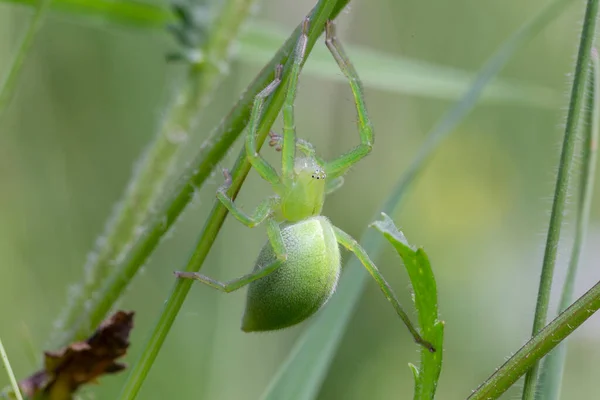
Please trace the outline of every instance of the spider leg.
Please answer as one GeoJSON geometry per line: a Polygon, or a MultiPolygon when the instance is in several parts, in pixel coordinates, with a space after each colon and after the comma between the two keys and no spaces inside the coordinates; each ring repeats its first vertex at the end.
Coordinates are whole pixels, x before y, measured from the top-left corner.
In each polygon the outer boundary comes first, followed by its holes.
{"type": "Polygon", "coordinates": [[[353,253],[361,262],[366,269],[377,283],[382,291],[410,332],[416,342],[426,348],[431,352],[435,351],[432,345],[423,339],[411,322],[408,316],[400,304],[392,289],[375,265],[371,260],[366,252],[355,239],[337,227],[333,227],[338,243],[353,253]]]}
{"type": "Polygon", "coordinates": [[[261,91],[255,97],[249,123],[249,128],[246,137],[245,145],[247,156],[251,165],[255,168],[262,178],[274,186],[280,185],[280,180],[279,176],[275,170],[258,152],[256,141],[256,136],[260,123],[262,113],[262,109],[266,98],[274,92],[281,82],[282,65],[276,68],[274,80],[261,91]]]}
{"type": "Polygon", "coordinates": [[[191,279],[196,280],[223,292],[228,293],[232,292],[268,275],[273,272],[282,265],[282,260],[275,260],[273,263],[265,267],[236,279],[225,282],[218,281],[199,273],[189,272],[175,271],[176,277],[183,279],[191,279]]]}
{"type": "Polygon", "coordinates": [[[293,56],[294,58],[285,100],[282,110],[283,118],[283,134],[282,157],[282,175],[284,179],[289,180],[293,179],[295,159],[296,143],[296,135],[294,117],[294,105],[299,77],[300,72],[304,58],[308,39],[309,20],[307,17],[303,23],[301,36],[300,34],[293,56]]]}
{"type": "Polygon", "coordinates": [[[372,125],[369,118],[364,100],[364,96],[359,77],[336,37],[334,22],[328,21],[326,27],[326,44],[342,72],[343,72],[348,81],[355,101],[358,118],[358,124],[360,139],[360,144],[336,159],[325,164],[325,170],[329,178],[334,178],[342,175],[353,165],[370,153],[374,142],[374,134],[372,125]]]}
{"type": "Polygon", "coordinates": [[[223,292],[229,293],[239,289],[249,284],[254,281],[262,278],[270,274],[282,265],[287,259],[287,254],[280,227],[278,223],[272,218],[268,218],[267,233],[276,258],[272,263],[258,270],[229,281],[225,282],[218,281],[199,273],[189,272],[175,271],[175,275],[179,278],[196,280],[223,292]]]}
{"type": "Polygon", "coordinates": [[[251,215],[246,214],[243,210],[236,205],[231,197],[227,193],[227,191],[231,185],[231,176],[228,170],[224,169],[223,173],[225,177],[225,181],[223,185],[218,188],[216,196],[235,218],[243,224],[251,228],[255,227],[267,219],[273,210],[277,205],[279,201],[278,197],[270,197],[262,201],[257,207],[254,213],[251,215]]]}

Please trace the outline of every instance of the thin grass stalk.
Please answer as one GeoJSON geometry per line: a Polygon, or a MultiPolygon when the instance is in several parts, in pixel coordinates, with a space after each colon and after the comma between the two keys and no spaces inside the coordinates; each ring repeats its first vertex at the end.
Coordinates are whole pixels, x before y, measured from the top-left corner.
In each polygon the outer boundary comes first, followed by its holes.
{"type": "MultiPolygon", "coordinates": [[[[584,136],[583,140],[582,159],[579,193],[573,249],[571,255],[558,309],[559,314],[571,305],[580,257],[583,249],[588,229],[593,193],[596,164],[596,156],[600,127],[600,80],[600,69],[597,50],[593,49],[591,70],[589,74],[588,87],[591,94],[585,111],[583,132],[584,136]]],[[[563,342],[547,356],[542,366],[540,389],[541,398],[545,400],[559,400],[560,396],[567,350],[567,343],[563,342]]]]}
{"type": "Polygon", "coordinates": [[[6,352],[1,340],[0,341],[0,357],[2,360],[5,369],[9,378],[12,390],[12,394],[16,400],[23,400],[18,383],[13,371],[6,352]]]}
{"type": "Polygon", "coordinates": [[[0,119],[2,118],[14,93],[15,88],[20,76],[24,62],[32,47],[36,35],[53,0],[40,0],[35,3],[37,7],[33,16],[30,21],[29,25],[9,69],[0,86],[0,119]]]}
{"type": "MultiPolygon", "coordinates": [[[[193,280],[177,279],[150,337],[144,348],[141,357],[133,367],[120,395],[120,400],[134,400],[141,387],[191,287],[193,280]]],[[[193,253],[185,269],[188,272],[198,272],[202,266],[215,240],[228,212],[220,201],[216,200],[208,217],[193,253]]],[[[347,0],[321,0],[309,15],[311,21],[306,50],[307,56],[321,34],[328,19],[333,19],[346,4],[347,0]]],[[[282,106],[289,76],[290,65],[293,60],[289,59],[281,83],[266,106],[257,135],[257,145],[259,150],[263,143],[282,106]]],[[[232,170],[232,183],[229,193],[234,200],[251,167],[246,155],[246,151],[243,147],[232,170]]],[[[300,25],[291,37],[297,39],[300,32],[300,25]]]]}
{"type": "MultiPolygon", "coordinates": [[[[591,52],[595,37],[599,0],[588,0],[585,13],[574,77],[561,155],[559,163],[556,187],[554,197],[548,232],[535,312],[532,334],[533,337],[543,328],[546,322],[557,253],[568,190],[570,170],[572,165],[577,132],[583,108],[587,73],[590,62],[591,52]]],[[[533,400],[537,389],[539,363],[535,363],[526,375],[522,398],[524,400],[533,400]]]]}
{"type": "Polygon", "coordinates": [[[255,0],[228,0],[221,7],[204,45],[199,49],[203,55],[203,61],[196,63],[190,63],[186,78],[156,137],[147,150],[132,177],[124,197],[101,237],[97,240],[97,248],[88,256],[83,284],[71,291],[69,301],[66,308],[56,324],[56,341],[62,345],[87,337],[96,326],[98,321],[87,319],[87,312],[97,302],[96,298],[102,295],[100,289],[131,250],[148,220],[151,210],[155,208],[171,173],[172,168],[189,136],[194,134],[203,109],[210,99],[221,78],[222,64],[227,63],[231,46],[238,34],[241,26],[248,15],[255,0]]]}

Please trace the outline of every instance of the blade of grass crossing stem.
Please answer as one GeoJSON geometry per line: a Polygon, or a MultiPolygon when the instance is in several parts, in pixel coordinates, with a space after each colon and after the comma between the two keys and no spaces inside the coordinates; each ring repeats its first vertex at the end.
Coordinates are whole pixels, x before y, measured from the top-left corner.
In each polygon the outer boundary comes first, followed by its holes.
{"type": "Polygon", "coordinates": [[[101,288],[119,266],[120,261],[131,251],[136,240],[148,221],[151,211],[155,208],[180,153],[180,149],[186,145],[186,137],[195,134],[197,123],[203,111],[220,80],[222,69],[220,65],[227,62],[231,46],[255,0],[228,0],[220,3],[217,15],[204,43],[199,49],[205,56],[205,62],[189,64],[186,78],[177,94],[176,99],[166,111],[166,115],[154,139],[142,157],[130,180],[128,187],[118,207],[113,213],[97,245],[89,255],[85,267],[85,276],[83,282],[70,293],[67,306],[55,325],[55,332],[51,341],[63,346],[75,340],[80,340],[88,336],[95,328],[99,321],[87,319],[86,312],[90,305],[97,303],[97,297],[103,296],[101,288]]]}
{"type": "Polygon", "coordinates": [[[13,95],[24,62],[32,46],[36,35],[53,0],[40,0],[36,3],[37,7],[15,56],[10,67],[9,66],[8,72],[0,85],[0,119],[1,119],[13,95]]]}
{"type": "MultiPolygon", "coordinates": [[[[574,77],[561,154],[558,169],[558,173],[544,256],[533,325],[532,336],[536,335],[544,326],[546,322],[555,265],[569,183],[569,176],[573,159],[577,131],[583,108],[587,73],[590,65],[591,51],[595,37],[599,0],[588,0],[585,13],[574,77]]],[[[535,363],[531,369],[526,375],[522,398],[524,400],[534,400],[537,387],[539,363],[535,363]]]]}
{"type": "Polygon", "coordinates": [[[504,364],[499,368],[466,399],[469,400],[491,400],[499,398],[507,390],[539,360],[551,351],[563,340],[571,334],[589,318],[600,309],[600,281],[545,327],[541,331],[522,347],[504,364]]]}
{"type": "MultiPolygon", "coordinates": [[[[583,249],[588,228],[592,201],[596,163],[596,152],[600,129],[600,73],[600,69],[597,50],[593,48],[591,70],[589,75],[588,86],[591,95],[585,108],[584,125],[582,131],[584,135],[583,142],[581,172],[574,242],[572,251],[558,309],[559,313],[565,310],[571,304],[580,256],[583,249]]],[[[567,349],[567,343],[561,343],[543,361],[540,382],[540,398],[546,400],[558,400],[560,395],[567,349]]]]}
{"type": "MultiPolygon", "coordinates": [[[[167,300],[155,327],[138,361],[133,367],[121,393],[120,400],[130,400],[135,398],[161,347],[185,299],[193,281],[180,279],[175,281],[172,291],[167,300]]],[[[196,247],[185,269],[189,272],[198,272],[215,240],[227,214],[227,209],[216,199],[213,208],[206,221],[196,247]]],[[[328,19],[333,19],[348,2],[344,0],[321,0],[315,7],[310,15],[310,25],[306,50],[306,54],[309,54],[316,41],[320,36],[328,19]]],[[[287,73],[282,77],[282,81],[266,106],[261,121],[257,138],[257,145],[261,147],[267,135],[282,106],[285,94],[285,89],[289,76],[290,65],[293,60],[289,59],[285,69],[287,73]]],[[[234,199],[240,189],[242,184],[250,169],[250,165],[244,149],[242,149],[232,171],[232,183],[229,193],[234,199]]],[[[299,33],[298,28],[292,36],[297,38],[299,33]]]]}
{"type": "Polygon", "coordinates": [[[402,233],[398,229],[391,218],[386,214],[382,212],[383,220],[374,222],[371,226],[380,231],[383,235],[394,247],[402,259],[410,279],[414,294],[413,298],[418,314],[418,318],[422,336],[427,341],[437,350],[433,353],[424,348],[421,349],[421,362],[419,367],[410,364],[415,380],[414,400],[433,400],[442,366],[444,323],[438,319],[437,287],[434,275],[428,257],[422,248],[415,249],[410,246],[402,233]]]}
{"type": "MultiPolygon", "coordinates": [[[[427,63],[422,61],[378,52],[356,45],[347,45],[348,52],[355,55],[355,68],[364,71],[361,78],[363,86],[375,89],[439,99],[457,99],[470,84],[473,74],[459,69],[427,63]]],[[[53,10],[73,13],[83,18],[93,16],[98,20],[107,19],[111,21],[137,27],[161,28],[173,18],[169,12],[150,4],[117,2],[111,9],[102,1],[90,1],[90,4],[80,3],[76,0],[69,2],[55,0],[53,10]],[[72,8],[62,9],[68,6],[72,8]]],[[[563,97],[551,89],[513,80],[497,79],[486,88],[482,101],[498,103],[521,104],[534,107],[557,108],[563,97]]],[[[233,56],[242,61],[254,64],[264,65],[287,37],[281,29],[264,21],[252,21],[240,36],[240,49],[233,56]]],[[[331,65],[329,52],[325,49],[317,48],[303,70],[303,75],[344,82],[344,77],[335,65],[331,65]]],[[[0,2],[12,2],[24,5],[32,5],[31,0],[0,0],[0,2]]]]}
{"type": "MultiPolygon", "coordinates": [[[[309,400],[315,397],[326,374],[353,310],[359,299],[368,275],[360,263],[356,258],[351,258],[345,267],[339,287],[327,306],[313,318],[313,322],[299,337],[293,349],[268,386],[262,398],[268,400],[309,400]],[[296,388],[294,392],[288,388],[296,388]]],[[[427,136],[426,141],[409,167],[399,180],[381,210],[387,214],[393,214],[426,162],[441,143],[473,108],[486,85],[490,83],[514,52],[551,22],[571,1],[567,0],[556,0],[548,5],[536,16],[523,26],[501,46],[479,72],[471,86],[463,96],[445,115],[427,136]]],[[[373,230],[367,230],[359,241],[371,258],[376,259],[383,246],[383,239],[373,230]]],[[[373,219],[379,218],[376,214],[373,219]]]]}
{"type": "Polygon", "coordinates": [[[1,340],[0,341],[0,356],[2,359],[3,364],[9,378],[10,383],[12,388],[12,395],[18,400],[23,400],[18,383],[14,374],[11,366],[6,352],[1,340]]]}

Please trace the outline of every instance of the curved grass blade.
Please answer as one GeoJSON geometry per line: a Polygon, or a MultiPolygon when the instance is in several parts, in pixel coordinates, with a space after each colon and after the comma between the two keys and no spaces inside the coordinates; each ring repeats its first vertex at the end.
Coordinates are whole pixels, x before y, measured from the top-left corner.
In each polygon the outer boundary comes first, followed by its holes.
{"type": "MultiPolygon", "coordinates": [[[[593,192],[596,163],[596,156],[600,127],[600,64],[597,51],[593,48],[592,57],[592,66],[589,75],[588,86],[592,94],[584,108],[585,112],[583,123],[583,151],[578,203],[573,247],[559,305],[558,313],[564,311],[571,304],[580,255],[583,249],[589,223],[593,192]]],[[[562,343],[549,354],[542,365],[542,376],[540,386],[541,398],[547,400],[558,400],[560,396],[565,361],[567,349],[567,343],[562,343]]]]}
{"type": "Polygon", "coordinates": [[[421,348],[421,359],[420,368],[410,364],[415,380],[414,400],[433,400],[442,366],[444,322],[438,319],[437,286],[431,266],[425,251],[421,248],[415,249],[410,246],[402,233],[398,229],[391,218],[387,214],[382,213],[383,220],[374,222],[371,226],[382,233],[385,238],[392,244],[402,259],[409,276],[414,292],[413,297],[417,311],[421,333],[424,339],[433,345],[436,351],[432,353],[426,349],[421,348]]]}
{"type": "MultiPolygon", "coordinates": [[[[358,260],[353,257],[346,265],[339,287],[327,306],[314,318],[314,322],[302,333],[288,357],[270,383],[262,398],[268,400],[309,400],[315,398],[328,369],[352,312],[360,297],[368,275],[358,260]]],[[[417,176],[439,145],[453,130],[473,108],[479,99],[483,90],[491,81],[515,52],[553,20],[572,1],[568,0],[555,0],[516,32],[502,45],[480,71],[473,83],[464,95],[445,115],[428,135],[426,140],[413,162],[399,180],[381,210],[387,214],[393,214],[394,210],[398,207],[417,176]]],[[[383,239],[373,230],[367,230],[360,239],[360,244],[375,260],[383,247],[383,239]]]]}

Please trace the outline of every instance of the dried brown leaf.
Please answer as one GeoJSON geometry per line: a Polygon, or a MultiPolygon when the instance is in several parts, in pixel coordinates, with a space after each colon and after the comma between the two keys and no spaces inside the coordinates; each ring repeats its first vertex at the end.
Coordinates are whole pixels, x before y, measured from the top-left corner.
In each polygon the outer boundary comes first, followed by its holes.
{"type": "Polygon", "coordinates": [[[119,372],[126,368],[125,364],[115,361],[120,357],[124,356],[129,346],[129,334],[133,326],[133,320],[134,312],[118,311],[106,320],[102,322],[94,334],[84,341],[73,343],[59,350],[45,353],[44,368],[19,383],[25,396],[32,397],[40,395],[49,400],[69,400],[73,398],[73,393],[82,385],[96,382],[97,378],[103,375],[119,372]]]}

